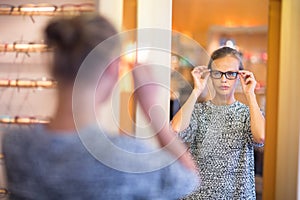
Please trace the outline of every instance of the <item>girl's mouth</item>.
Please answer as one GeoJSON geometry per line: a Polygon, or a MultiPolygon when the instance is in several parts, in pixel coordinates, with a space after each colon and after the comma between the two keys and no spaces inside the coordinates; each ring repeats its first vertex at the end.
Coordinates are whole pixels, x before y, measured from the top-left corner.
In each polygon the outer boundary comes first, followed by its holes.
{"type": "Polygon", "coordinates": [[[230,88],[227,86],[220,86],[220,89],[223,90],[228,90],[230,88]]]}

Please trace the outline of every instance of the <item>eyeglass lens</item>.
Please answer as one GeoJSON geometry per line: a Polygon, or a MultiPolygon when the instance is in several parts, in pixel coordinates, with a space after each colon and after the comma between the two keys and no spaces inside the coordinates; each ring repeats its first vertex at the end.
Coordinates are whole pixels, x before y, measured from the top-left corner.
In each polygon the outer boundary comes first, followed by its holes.
{"type": "Polygon", "coordinates": [[[215,70],[212,70],[211,73],[212,78],[216,79],[220,79],[224,74],[226,78],[230,80],[236,79],[238,74],[238,72],[226,71],[228,72],[223,72],[215,70]]]}

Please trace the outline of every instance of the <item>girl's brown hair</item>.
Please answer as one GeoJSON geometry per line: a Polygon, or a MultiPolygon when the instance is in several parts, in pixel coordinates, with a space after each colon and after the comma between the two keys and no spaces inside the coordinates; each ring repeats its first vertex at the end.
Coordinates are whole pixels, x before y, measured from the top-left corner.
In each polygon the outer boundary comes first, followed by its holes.
{"type": "Polygon", "coordinates": [[[235,57],[238,61],[239,59],[239,70],[243,70],[244,69],[242,61],[242,54],[238,51],[235,49],[228,47],[222,47],[213,52],[211,56],[210,60],[208,64],[208,69],[212,69],[212,65],[213,61],[219,58],[222,58],[229,55],[235,57]]]}
{"type": "MultiPolygon", "coordinates": [[[[90,15],[83,15],[70,18],[70,17],[57,18],[51,21],[47,26],[45,30],[45,33],[47,44],[54,49],[54,61],[52,71],[53,76],[60,82],[69,83],[74,82],[78,71],[82,63],[88,54],[99,44],[111,36],[115,35],[117,32],[108,20],[101,16],[94,14],[90,15]]],[[[107,54],[110,54],[108,49],[107,54]]],[[[105,54],[106,52],[101,52],[105,54]]]]}

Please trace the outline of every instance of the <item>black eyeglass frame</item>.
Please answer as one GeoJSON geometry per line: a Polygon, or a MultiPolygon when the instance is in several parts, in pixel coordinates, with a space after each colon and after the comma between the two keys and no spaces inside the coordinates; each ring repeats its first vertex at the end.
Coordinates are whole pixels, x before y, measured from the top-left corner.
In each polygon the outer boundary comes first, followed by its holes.
{"type": "Polygon", "coordinates": [[[234,80],[237,79],[239,72],[237,71],[229,71],[223,72],[216,70],[211,70],[210,72],[210,76],[214,79],[221,79],[224,74],[226,78],[226,79],[230,80],[234,80]],[[212,75],[217,72],[221,75],[219,76],[212,75]],[[229,77],[231,76],[228,74],[233,74],[233,77],[229,77]]]}

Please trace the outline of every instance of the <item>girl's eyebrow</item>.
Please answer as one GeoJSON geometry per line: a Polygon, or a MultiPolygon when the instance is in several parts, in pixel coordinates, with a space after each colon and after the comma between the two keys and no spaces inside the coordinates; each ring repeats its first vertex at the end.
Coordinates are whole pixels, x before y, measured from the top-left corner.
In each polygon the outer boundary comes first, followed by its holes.
{"type": "MultiPolygon", "coordinates": [[[[225,73],[228,72],[240,72],[239,70],[235,71],[231,70],[227,71],[223,71],[211,69],[211,71],[216,71],[225,73]]],[[[243,72],[241,72],[241,73],[242,73],[243,72]]]]}

